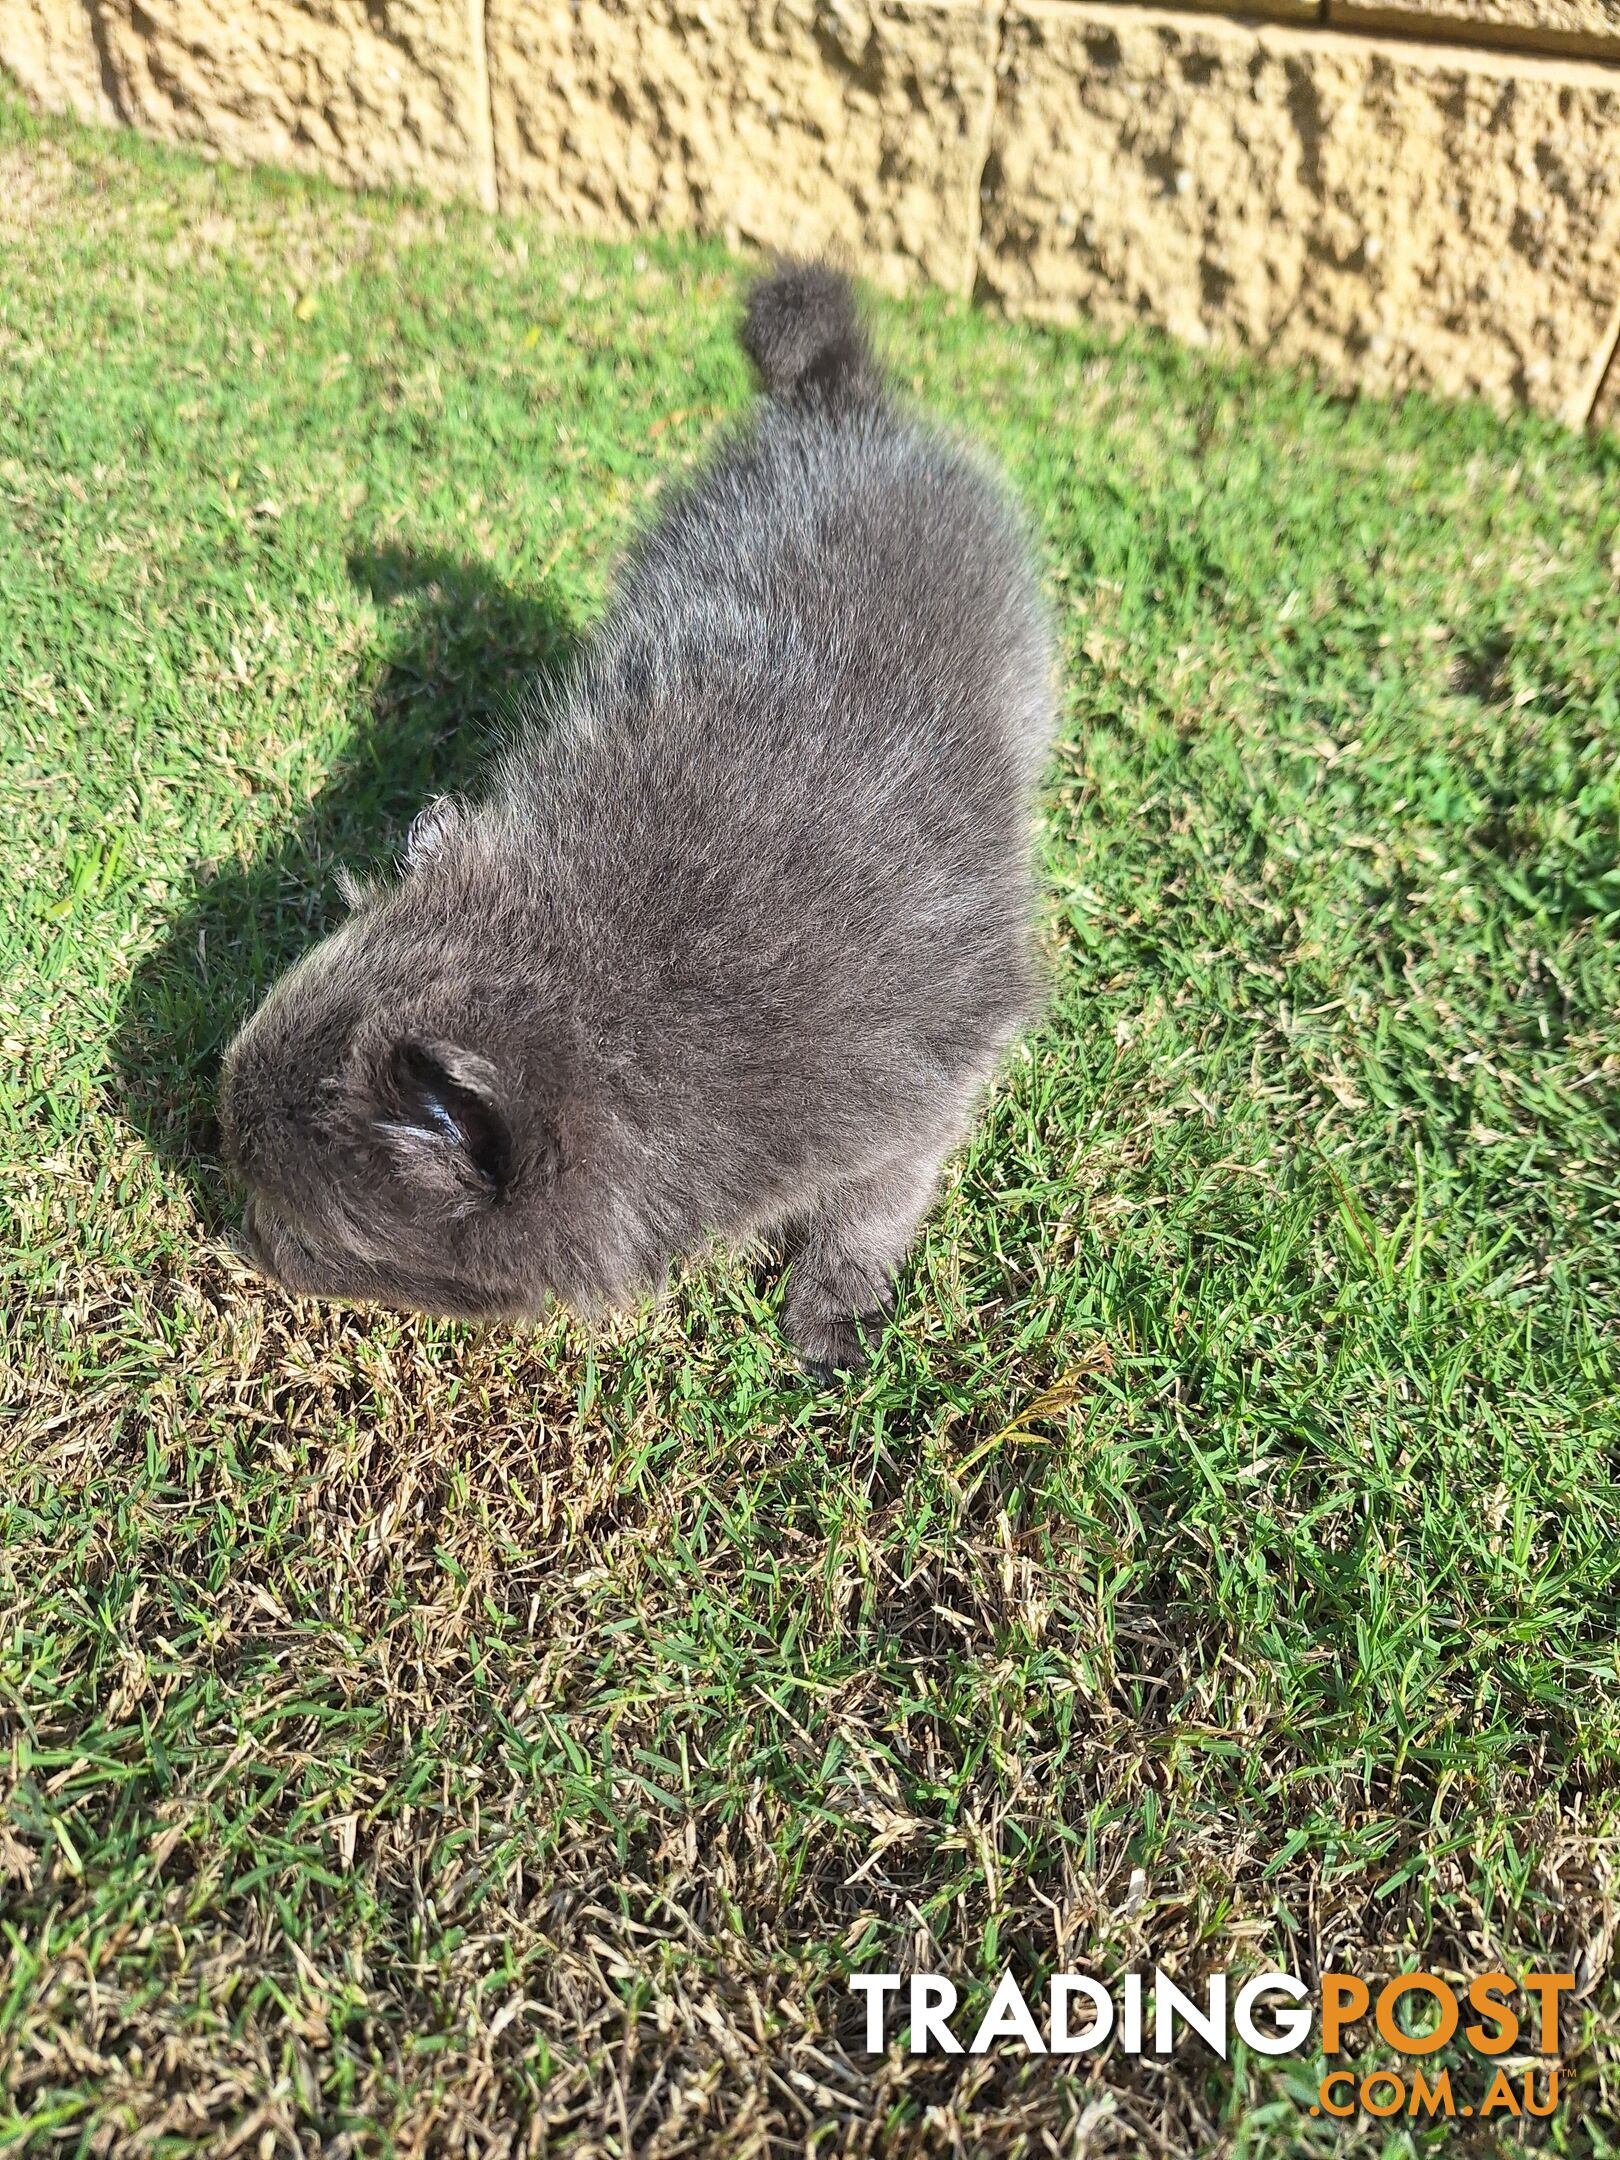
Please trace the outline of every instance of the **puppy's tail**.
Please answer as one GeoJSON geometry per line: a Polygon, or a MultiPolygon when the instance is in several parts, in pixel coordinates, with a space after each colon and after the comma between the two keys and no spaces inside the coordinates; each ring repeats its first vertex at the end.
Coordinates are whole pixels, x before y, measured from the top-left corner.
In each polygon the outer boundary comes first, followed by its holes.
{"type": "Polygon", "coordinates": [[[844,412],[872,402],[882,395],[882,380],[861,319],[850,279],[825,264],[789,262],[758,280],[748,293],[740,335],[741,346],[753,364],[767,397],[844,412]]]}

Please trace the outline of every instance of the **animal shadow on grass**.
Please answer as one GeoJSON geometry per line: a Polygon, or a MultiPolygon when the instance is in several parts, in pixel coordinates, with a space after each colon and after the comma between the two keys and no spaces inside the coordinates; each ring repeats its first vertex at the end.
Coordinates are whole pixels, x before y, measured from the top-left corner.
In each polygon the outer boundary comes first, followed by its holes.
{"type": "Polygon", "coordinates": [[[469,787],[486,768],[503,726],[528,688],[565,666],[575,638],[568,617],[547,597],[516,593],[476,563],[382,547],[351,555],[350,575],[389,611],[392,637],[362,725],[314,802],[253,863],[204,871],[161,944],[138,967],[123,1003],[112,1043],[112,1069],[121,1109],[189,1196],[210,1231],[225,1229],[237,1207],[218,1157],[215,1108],[221,1053],[273,981],[342,917],[336,874],[345,865],[362,874],[395,858],[414,813],[434,794],[469,787]]]}

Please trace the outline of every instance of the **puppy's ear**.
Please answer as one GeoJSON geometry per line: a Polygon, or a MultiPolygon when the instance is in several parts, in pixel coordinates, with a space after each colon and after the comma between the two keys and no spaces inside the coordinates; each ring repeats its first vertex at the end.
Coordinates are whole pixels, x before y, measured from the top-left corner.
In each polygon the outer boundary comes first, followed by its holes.
{"type": "Polygon", "coordinates": [[[463,822],[464,810],[460,799],[453,795],[443,795],[428,803],[416,814],[408,831],[404,851],[404,866],[408,870],[417,868],[443,851],[463,822]]]}
{"type": "Polygon", "coordinates": [[[511,1180],[514,1162],[513,1134],[501,1077],[490,1061],[452,1044],[407,1038],[394,1043],[387,1060],[387,1089],[391,1113],[386,1130],[418,1157],[440,1164],[448,1162],[492,1193],[500,1193],[511,1180]]]}

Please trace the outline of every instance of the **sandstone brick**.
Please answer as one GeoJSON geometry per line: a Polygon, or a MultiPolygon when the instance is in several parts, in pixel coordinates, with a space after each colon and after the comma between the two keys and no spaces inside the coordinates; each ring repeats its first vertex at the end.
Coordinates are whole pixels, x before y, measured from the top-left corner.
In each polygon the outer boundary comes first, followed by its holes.
{"type": "MultiPolygon", "coordinates": [[[[1177,12],[1217,14],[1227,16],[1238,14],[1249,19],[1284,21],[1306,24],[1318,24],[1322,18],[1325,0],[1173,0],[1177,12]]],[[[1143,0],[1094,0],[1094,4],[1111,7],[1139,8],[1143,0]]],[[[1411,0],[1414,5],[1421,5],[1423,0],[1411,0]]]]}
{"type": "Polygon", "coordinates": [[[1620,76],[1595,66],[1343,37],[1277,26],[1024,0],[1006,14],[1001,88],[985,180],[979,283],[1012,311],[1061,319],[1083,310],[1110,324],[1159,323],[1181,338],[1315,363],[1333,380],[1394,392],[1414,385],[1531,405],[1580,422],[1620,285],[1620,76]]]}
{"type": "Polygon", "coordinates": [[[0,66],[11,71],[27,99],[44,110],[69,113],[90,122],[114,123],[119,115],[102,73],[91,14],[85,0],[0,0],[0,66]]]}
{"type": "Polygon", "coordinates": [[[1478,39],[1603,53],[1610,45],[1620,50],[1620,0],[1328,0],[1327,20],[1344,28],[1373,29],[1395,26],[1462,42],[1478,39]]]}
{"type": "Polygon", "coordinates": [[[1620,433],[1620,323],[1616,323],[1617,336],[1615,345],[1608,356],[1606,370],[1598,381],[1591,412],[1591,425],[1620,433]]]}
{"type": "Polygon", "coordinates": [[[481,49],[481,0],[168,0],[90,0],[106,78],[120,118],[152,135],[203,145],[232,162],[264,161],[315,172],[350,185],[411,184],[441,195],[463,193],[493,201],[481,49]]]}
{"type": "Polygon", "coordinates": [[[790,250],[837,249],[890,290],[928,280],[962,292],[971,288],[978,221],[978,185],[993,98],[996,8],[992,0],[580,0],[573,7],[542,0],[489,0],[488,37],[497,166],[502,207],[530,204],[560,223],[622,236],[652,228],[699,231],[790,250]]]}

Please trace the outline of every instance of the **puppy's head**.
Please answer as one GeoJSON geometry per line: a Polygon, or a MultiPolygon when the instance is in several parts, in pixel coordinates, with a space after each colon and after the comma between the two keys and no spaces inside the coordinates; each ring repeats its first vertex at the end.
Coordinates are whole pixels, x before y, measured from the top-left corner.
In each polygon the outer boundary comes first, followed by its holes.
{"type": "Polygon", "coordinates": [[[223,1068],[220,1119],[226,1161],[248,1187],[245,1237],[260,1268],[293,1293],[343,1297],[464,1318],[537,1310],[552,1286],[536,1277],[539,1222],[557,1169],[563,1119],[547,1074],[535,1074],[534,1013],[513,1011],[513,970],[500,964],[503,907],[510,913],[513,896],[492,899],[487,871],[454,805],[438,805],[414,827],[399,885],[385,892],[358,892],[350,919],[284,976],[230,1046],[223,1068]]]}

